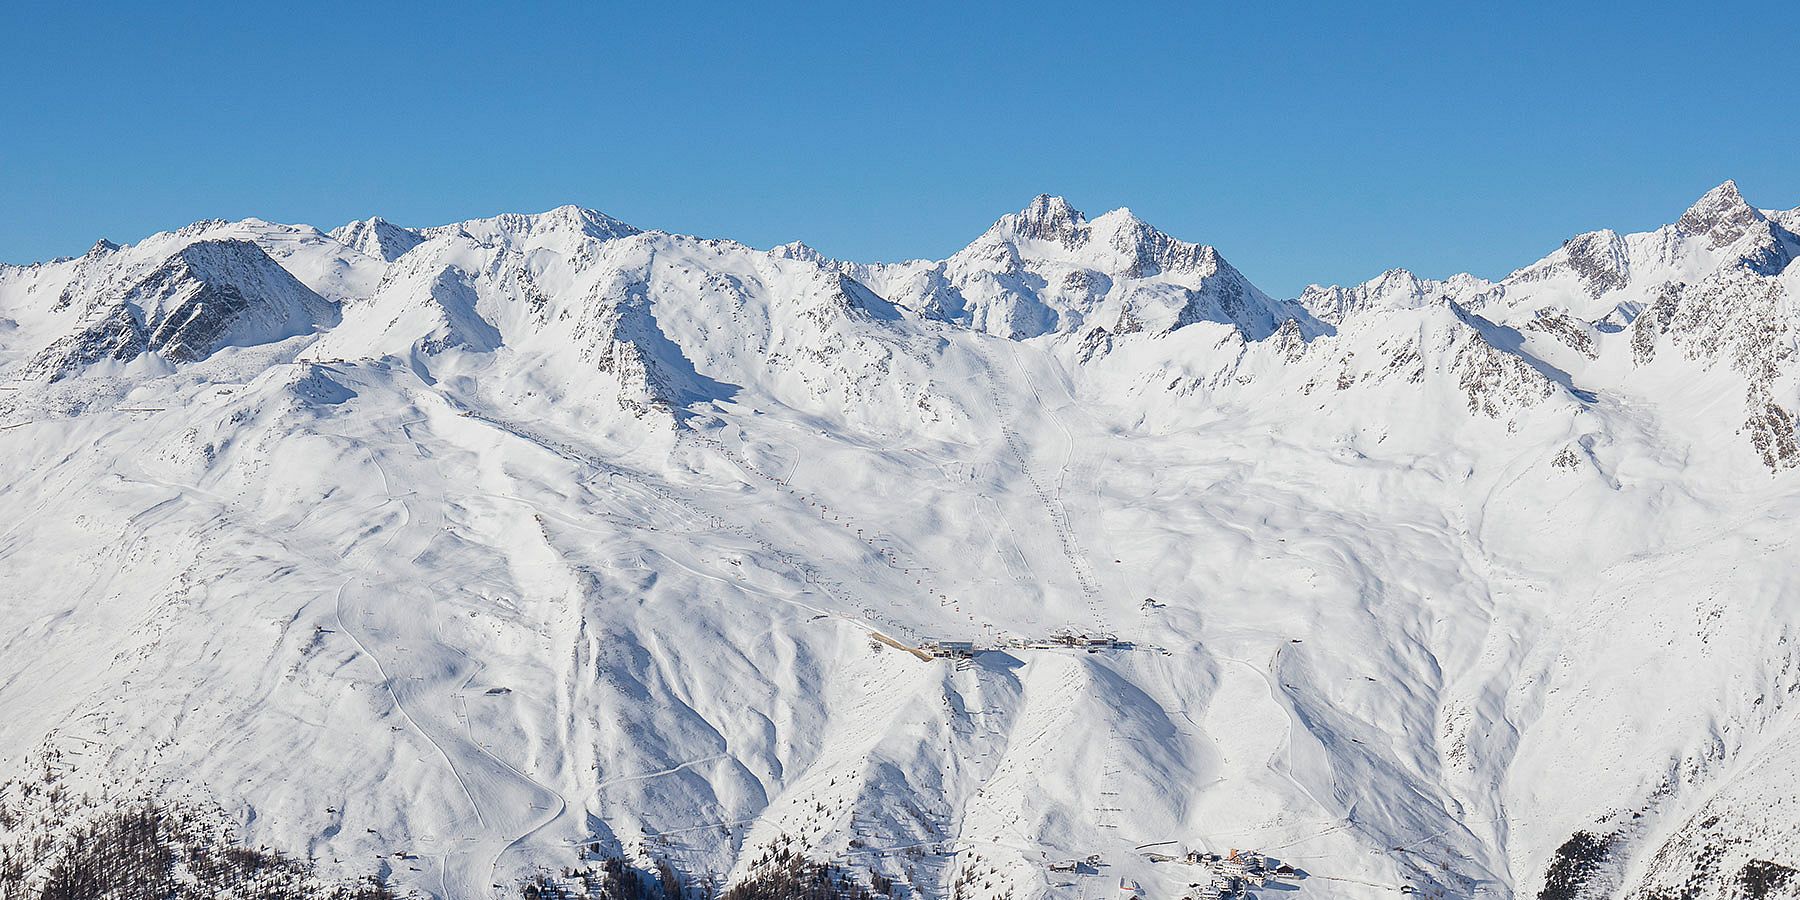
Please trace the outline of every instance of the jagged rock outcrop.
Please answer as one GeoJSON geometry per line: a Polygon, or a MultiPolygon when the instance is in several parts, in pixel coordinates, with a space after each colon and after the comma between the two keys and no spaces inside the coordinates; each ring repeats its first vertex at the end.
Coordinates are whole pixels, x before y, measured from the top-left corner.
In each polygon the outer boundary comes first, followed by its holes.
{"type": "Polygon", "coordinates": [[[177,363],[198,361],[228,345],[265,343],[305,334],[336,322],[336,307],[308,289],[253,243],[234,240],[209,240],[190,243],[158,266],[115,292],[88,299],[81,327],[38,353],[27,368],[28,376],[56,381],[101,360],[126,361],[148,352],[177,363]]]}
{"type": "MultiPolygon", "coordinates": [[[[902,307],[998,336],[1020,339],[1050,334],[1087,333],[1098,326],[1111,335],[1164,333],[1205,320],[1237,328],[1253,339],[1265,338],[1297,313],[1259,291],[1211,247],[1173,239],[1121,208],[1091,220],[1062,198],[1042,194],[1020,212],[1004,216],[965,249],[942,261],[845,267],[859,280],[902,307]]],[[[1092,348],[1105,342],[1086,338],[1092,348]]]]}
{"type": "Polygon", "coordinates": [[[1295,302],[1318,320],[1335,326],[1342,323],[1350,316],[1364,310],[1388,309],[1393,310],[1413,309],[1438,300],[1454,300],[1467,303],[1492,286],[1486,281],[1464,274],[1441,280],[1421,278],[1406,269],[1391,269],[1372,279],[1352,287],[1309,285],[1295,302]]]}

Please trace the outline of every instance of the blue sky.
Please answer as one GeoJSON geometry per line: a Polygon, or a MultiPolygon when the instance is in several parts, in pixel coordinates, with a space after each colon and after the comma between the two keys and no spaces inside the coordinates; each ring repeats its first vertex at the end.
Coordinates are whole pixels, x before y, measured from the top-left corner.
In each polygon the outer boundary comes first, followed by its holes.
{"type": "Polygon", "coordinates": [[[1800,205],[1800,112],[1789,95],[1794,19],[1768,4],[1577,11],[1518,2],[1442,13],[1436,4],[1044,4],[1029,9],[967,4],[595,4],[301,3],[11,5],[0,39],[0,260],[18,262],[80,252],[101,236],[124,242],[200,218],[251,216],[329,226],[374,213],[413,226],[579,202],[635,224],[767,245],[798,238],[846,259],[944,256],[1039,192],[1061,193],[1091,215],[1122,204],[1176,236],[1213,244],[1267,291],[1290,296],[1309,281],[1359,281],[1397,264],[1434,276],[1465,270],[1496,277],[1595,226],[1636,230],[1671,221],[1701,192],[1730,176],[1762,207],[1800,205]]]}

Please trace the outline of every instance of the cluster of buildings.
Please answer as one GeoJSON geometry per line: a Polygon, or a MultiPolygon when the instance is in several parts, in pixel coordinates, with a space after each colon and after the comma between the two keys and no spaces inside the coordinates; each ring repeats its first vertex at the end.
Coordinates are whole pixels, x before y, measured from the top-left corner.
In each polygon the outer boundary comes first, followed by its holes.
{"type": "MultiPolygon", "coordinates": [[[[1242,900],[1250,896],[1249,891],[1277,881],[1297,882],[1306,877],[1304,873],[1259,851],[1233,849],[1222,855],[1204,851],[1192,851],[1180,856],[1157,853],[1148,853],[1150,861],[1158,863],[1184,863],[1203,868],[1207,879],[1188,884],[1190,891],[1181,900],[1242,900]]],[[[1049,872],[1093,874],[1104,864],[1098,854],[1084,860],[1070,859],[1048,862],[1049,872]]],[[[1125,897],[1136,897],[1142,894],[1136,882],[1120,881],[1121,894],[1125,897]]]]}
{"type": "Polygon", "coordinates": [[[1131,649],[1133,645],[1120,640],[1113,634],[1101,632],[1086,632],[1070,629],[1056,631],[1047,639],[1008,639],[1001,642],[1002,647],[1022,649],[1082,649],[1094,652],[1110,649],[1131,649]]]}
{"type": "Polygon", "coordinates": [[[1097,854],[1089,855],[1085,860],[1070,859],[1052,862],[1048,864],[1048,869],[1053,872],[1064,873],[1076,873],[1082,871],[1085,866],[1089,870],[1096,870],[1103,864],[1102,857],[1097,854]]]}
{"type": "Polygon", "coordinates": [[[1105,650],[1131,649],[1135,646],[1108,633],[1061,630],[1043,639],[1004,638],[991,646],[981,646],[972,641],[956,640],[927,640],[920,645],[919,649],[932,657],[964,660],[989,649],[1078,649],[1096,653],[1105,650]]]}
{"type": "Polygon", "coordinates": [[[1270,858],[1257,850],[1232,850],[1223,855],[1201,851],[1192,851],[1185,856],[1188,863],[1205,868],[1210,877],[1207,881],[1190,884],[1195,890],[1184,900],[1229,900],[1246,896],[1250,887],[1260,887],[1275,880],[1297,880],[1301,874],[1292,867],[1270,858]]]}
{"type": "Polygon", "coordinates": [[[950,640],[929,640],[921,644],[920,649],[930,656],[938,658],[957,659],[971,658],[980,650],[973,641],[950,640]]]}

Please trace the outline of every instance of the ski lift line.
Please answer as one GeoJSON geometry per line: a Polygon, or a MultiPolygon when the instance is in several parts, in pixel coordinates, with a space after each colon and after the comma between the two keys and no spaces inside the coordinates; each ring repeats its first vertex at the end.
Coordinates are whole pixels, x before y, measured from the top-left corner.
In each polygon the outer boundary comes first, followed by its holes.
{"type": "MultiPolygon", "coordinates": [[[[864,528],[856,527],[851,521],[841,521],[845,529],[854,529],[861,540],[875,550],[875,556],[890,568],[904,574],[916,571],[932,571],[928,566],[907,567],[901,564],[896,546],[906,546],[902,540],[873,528],[870,535],[864,535],[864,528]],[[878,543],[889,545],[882,548],[878,543]]],[[[694,438],[717,451],[745,473],[768,481],[780,490],[792,495],[804,505],[818,505],[823,515],[824,506],[799,493],[783,480],[775,478],[748,463],[742,456],[713,436],[695,433],[694,438]]],[[[785,554],[765,544],[765,548],[799,570],[811,580],[812,570],[794,562],[785,554]]],[[[973,614],[969,614],[970,621],[987,628],[993,628],[991,624],[981,623],[973,614]]],[[[928,594],[941,594],[934,584],[925,587],[928,594]]],[[[847,598],[832,596],[845,603],[847,598]]],[[[923,584],[918,579],[915,584],[923,584]]]]}
{"type": "MultiPolygon", "coordinates": [[[[694,438],[713,448],[744,472],[769,482],[779,489],[793,495],[805,505],[813,505],[810,499],[794,490],[785,478],[776,478],[751,465],[739,454],[717,439],[707,435],[694,434],[694,438]]],[[[876,547],[876,556],[889,566],[902,572],[916,571],[930,571],[929,567],[905,567],[888,554],[899,555],[893,547],[904,545],[898,538],[871,528],[872,536],[863,536],[864,528],[857,527],[847,520],[843,524],[846,529],[855,529],[864,542],[874,547],[878,543],[890,545],[886,547],[876,547]]],[[[797,458],[794,467],[798,465],[797,458]]]]}
{"type": "MultiPolygon", "coordinates": [[[[714,515],[693,508],[672,491],[640,484],[631,473],[595,459],[573,448],[567,447],[471,409],[464,408],[466,416],[533,443],[554,454],[597,470],[611,477],[620,476],[633,488],[677,507],[682,511],[697,518],[718,523],[719,527],[745,538],[776,557],[799,573],[805,581],[842,604],[855,605],[850,599],[833,590],[829,583],[818,578],[814,567],[775,547],[742,526],[735,527],[714,515]]],[[[752,587],[744,583],[728,581],[685,565],[658,551],[658,555],[670,560],[690,572],[817,612],[857,621],[853,618],[808,606],[752,587]]],[[[867,623],[857,622],[870,630],[876,630],[867,623]]]]}
{"type": "Polygon", "coordinates": [[[1342,822],[1318,832],[1310,834],[1279,844],[1269,846],[1264,849],[1275,851],[1286,849],[1355,827],[1352,822],[1342,822]]]}
{"type": "MultiPolygon", "coordinates": [[[[997,419],[1004,443],[1015,458],[1049,516],[1061,550],[1081,591],[1097,621],[1104,627],[1105,623],[1099,604],[1100,589],[1081,557],[1080,547],[1065,509],[1061,508],[1059,484],[1057,500],[1053,500],[1032,468],[1022,445],[1006,423],[1011,414],[1011,404],[1001,393],[993,363],[985,346],[977,341],[977,356],[986,374],[990,393],[997,411],[1002,413],[997,419]]],[[[1029,388],[1042,406],[1041,395],[1017,359],[1016,350],[1012,350],[1013,358],[1029,388]]],[[[1058,425],[1062,428],[1072,452],[1073,434],[1059,420],[1058,425]]]]}

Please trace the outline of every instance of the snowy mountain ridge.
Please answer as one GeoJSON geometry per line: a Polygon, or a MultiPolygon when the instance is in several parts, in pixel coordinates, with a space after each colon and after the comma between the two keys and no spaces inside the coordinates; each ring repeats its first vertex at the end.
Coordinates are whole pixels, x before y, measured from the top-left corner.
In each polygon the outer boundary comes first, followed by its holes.
{"type": "Polygon", "coordinates": [[[440,898],[483,897],[598,846],[698,883],[742,878],[760,852],[780,844],[895,880],[897,897],[1086,897],[1124,877],[1154,897],[1190,895],[1202,867],[1149,859],[1145,848],[1258,849],[1302,869],[1297,896],[1772,897],[1800,882],[1792,772],[1800,766],[1800,594],[1788,557],[1800,508],[1798,211],[1758,210],[1727,181],[1657,231],[1587,233],[1497,281],[1389,270],[1368,282],[1270,298],[1212,247],[1173,239],[1121,209],[1091,218],[1045,194],[942,261],[834,261],[798,242],[770,249],[636,228],[580,206],[408,229],[374,217],[335,228],[212,220],[52,263],[0,267],[0,608],[0,760],[53,752],[97,784],[134,778],[225,803],[254,838],[360,874],[372,859],[401,887],[440,898]],[[932,657],[944,641],[972,643],[969,659],[932,657]]]}

